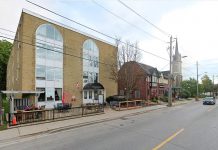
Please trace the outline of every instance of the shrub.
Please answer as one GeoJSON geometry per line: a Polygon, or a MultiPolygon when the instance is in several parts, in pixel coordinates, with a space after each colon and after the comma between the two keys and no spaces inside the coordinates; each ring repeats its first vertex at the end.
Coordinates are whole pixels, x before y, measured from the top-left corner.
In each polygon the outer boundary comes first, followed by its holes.
{"type": "Polygon", "coordinates": [[[114,96],[110,96],[106,98],[106,102],[110,104],[110,103],[114,101],[118,102],[122,101],[126,101],[126,100],[125,96],[113,95],[114,96]]]}
{"type": "Polygon", "coordinates": [[[160,96],[160,101],[164,102],[168,102],[168,97],[166,96],[162,96],[161,98],[160,96]]]}

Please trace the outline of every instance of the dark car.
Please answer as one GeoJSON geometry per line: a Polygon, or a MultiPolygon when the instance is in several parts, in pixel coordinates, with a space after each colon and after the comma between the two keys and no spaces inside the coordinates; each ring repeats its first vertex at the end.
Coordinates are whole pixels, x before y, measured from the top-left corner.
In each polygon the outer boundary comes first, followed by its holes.
{"type": "Polygon", "coordinates": [[[215,105],[216,103],[216,99],[213,97],[205,97],[203,100],[203,105],[208,105],[206,104],[211,105],[215,105]]]}

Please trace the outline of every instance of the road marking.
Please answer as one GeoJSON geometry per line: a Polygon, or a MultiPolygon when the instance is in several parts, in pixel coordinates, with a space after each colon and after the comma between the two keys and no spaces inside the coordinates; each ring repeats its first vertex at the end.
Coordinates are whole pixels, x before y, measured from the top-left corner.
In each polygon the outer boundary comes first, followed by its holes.
{"type": "Polygon", "coordinates": [[[158,150],[159,149],[172,140],[179,134],[184,131],[184,128],[181,129],[175,133],[171,136],[169,137],[161,143],[152,149],[153,150],[158,150]]]}
{"type": "Polygon", "coordinates": [[[209,112],[216,108],[216,107],[217,106],[213,107],[207,110],[209,112]]]}

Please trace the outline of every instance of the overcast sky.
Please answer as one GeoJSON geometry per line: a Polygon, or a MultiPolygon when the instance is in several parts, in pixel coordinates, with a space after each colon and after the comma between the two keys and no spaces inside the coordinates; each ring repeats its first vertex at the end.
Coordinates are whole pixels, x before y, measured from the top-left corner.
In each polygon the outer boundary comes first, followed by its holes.
{"type": "MultiPolygon", "coordinates": [[[[218,75],[218,22],[218,1],[214,0],[120,0],[129,6],[155,25],[166,32],[178,38],[179,52],[184,56],[189,56],[183,59],[183,75],[185,79],[192,77],[196,78],[196,61],[199,61],[199,74],[206,72],[212,79],[212,75],[218,75]]],[[[169,45],[169,37],[165,35],[125,7],[118,0],[36,0],[29,0],[50,9],[76,21],[97,30],[114,37],[121,37],[123,41],[128,40],[132,42],[139,41],[139,48],[164,58],[169,59],[169,55],[167,49],[169,45]],[[106,9],[112,12],[121,18],[118,18],[105,10],[106,9]],[[127,24],[125,21],[129,22],[131,24],[127,24]],[[153,38],[154,36],[158,38],[153,38]]],[[[36,7],[23,0],[0,0],[0,28],[16,31],[20,15],[23,8],[27,9],[62,23],[113,43],[114,41],[78,25],[36,7]]],[[[142,51],[143,56],[141,62],[158,68],[158,70],[169,70],[169,62],[160,58],[156,57],[142,51]]],[[[14,34],[6,32],[0,29],[0,35],[6,33],[14,36],[14,34]]],[[[218,77],[215,77],[215,82],[218,82],[218,77]]]]}

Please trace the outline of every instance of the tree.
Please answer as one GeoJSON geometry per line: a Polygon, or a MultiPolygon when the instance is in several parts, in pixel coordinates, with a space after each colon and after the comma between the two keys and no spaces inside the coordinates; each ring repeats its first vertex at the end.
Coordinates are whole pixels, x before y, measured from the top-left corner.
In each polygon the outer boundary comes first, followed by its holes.
{"type": "MultiPolygon", "coordinates": [[[[188,95],[188,97],[192,96],[190,97],[195,97],[196,95],[197,88],[196,90],[197,86],[197,80],[193,79],[195,78],[190,78],[189,80],[185,80],[181,82],[182,91],[186,98],[188,95]]],[[[199,89],[201,89],[200,87],[199,89]]]]}
{"type": "Polygon", "coordinates": [[[205,75],[201,78],[203,87],[205,93],[210,92],[211,93],[213,89],[213,84],[212,80],[207,76],[209,75],[205,75]]]}
{"type": "Polygon", "coordinates": [[[124,63],[132,61],[139,62],[141,58],[141,54],[138,48],[138,42],[132,43],[129,41],[127,41],[124,43],[121,42],[121,38],[117,38],[115,42],[116,42],[117,51],[113,53],[113,56],[111,57],[115,58],[116,61],[117,59],[117,64],[112,64],[111,67],[111,79],[112,79],[117,82],[118,80],[118,72],[124,63]]]}
{"type": "Polygon", "coordinates": [[[11,43],[8,41],[4,40],[0,40],[0,90],[5,90],[6,88],[6,79],[7,69],[7,65],[10,54],[11,49],[12,47],[12,43],[11,43]]]}

